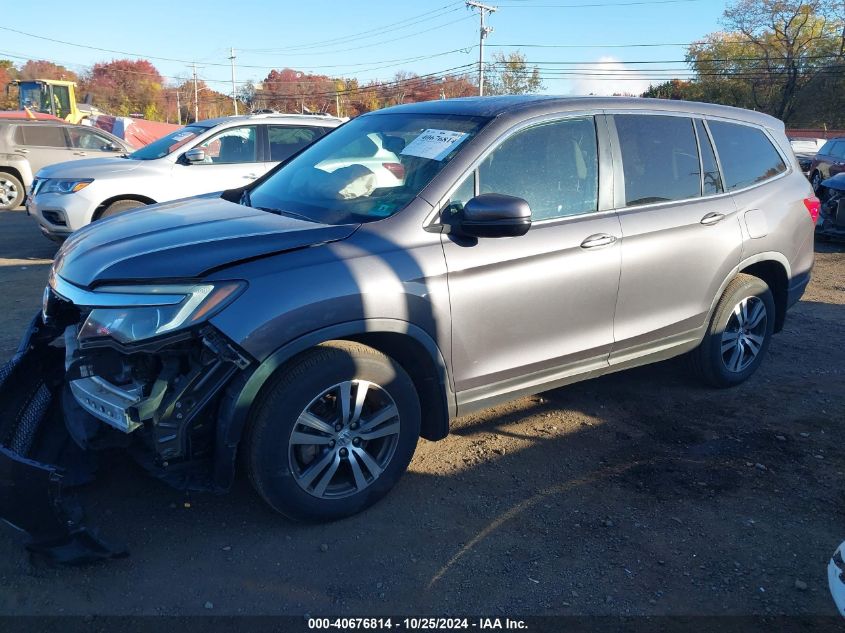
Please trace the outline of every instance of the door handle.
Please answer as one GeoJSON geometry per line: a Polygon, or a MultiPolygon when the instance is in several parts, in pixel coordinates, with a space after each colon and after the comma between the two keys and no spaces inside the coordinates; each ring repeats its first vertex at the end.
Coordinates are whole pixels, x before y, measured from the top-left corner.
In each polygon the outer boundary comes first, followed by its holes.
{"type": "Polygon", "coordinates": [[[717,223],[724,219],[725,215],[721,213],[714,212],[710,212],[705,215],[699,222],[703,225],[712,225],[717,223]]]}
{"type": "Polygon", "coordinates": [[[73,152],[74,155],[79,156],[87,156],[87,153],[85,152],[73,152]]]}
{"type": "Polygon", "coordinates": [[[21,148],[18,148],[14,150],[16,153],[25,154],[29,153],[29,150],[21,148]]]}
{"type": "Polygon", "coordinates": [[[604,233],[598,233],[600,234],[595,234],[588,237],[580,244],[581,247],[586,249],[595,248],[611,245],[617,241],[616,237],[612,235],[604,233]]]}
{"type": "Polygon", "coordinates": [[[243,177],[249,179],[253,180],[257,178],[258,177],[256,173],[255,175],[254,173],[252,174],[248,174],[243,177]]]}

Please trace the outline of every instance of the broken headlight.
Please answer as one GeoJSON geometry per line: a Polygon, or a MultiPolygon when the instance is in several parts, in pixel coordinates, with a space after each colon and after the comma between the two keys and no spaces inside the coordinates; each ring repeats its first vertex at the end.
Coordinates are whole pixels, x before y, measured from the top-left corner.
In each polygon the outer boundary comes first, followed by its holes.
{"type": "Polygon", "coordinates": [[[172,297],[171,302],[154,305],[136,305],[129,307],[96,307],[92,309],[79,331],[79,340],[109,337],[121,343],[130,343],[154,337],[183,328],[189,327],[207,319],[234,300],[245,286],[245,282],[224,282],[192,285],[166,286],[130,286],[103,288],[102,292],[111,292],[138,296],[149,295],[152,303],[157,303],[156,298],[172,297]]]}

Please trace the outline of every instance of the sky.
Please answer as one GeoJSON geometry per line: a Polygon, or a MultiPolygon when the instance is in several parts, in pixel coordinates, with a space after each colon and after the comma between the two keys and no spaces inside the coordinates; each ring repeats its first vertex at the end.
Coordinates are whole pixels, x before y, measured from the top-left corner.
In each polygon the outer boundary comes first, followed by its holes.
{"type": "MultiPolygon", "coordinates": [[[[215,0],[171,2],[110,3],[107,9],[69,9],[67,2],[40,0],[37,4],[0,0],[0,56],[21,63],[27,58],[51,60],[78,72],[97,62],[129,57],[149,59],[171,82],[191,76],[190,62],[196,61],[198,76],[219,92],[231,94],[230,47],[235,49],[236,79],[239,85],[247,80],[261,81],[272,68],[288,68],[339,77],[390,80],[397,71],[431,74],[478,72],[479,15],[459,0],[417,0],[293,1],[215,0]]],[[[719,0],[503,0],[484,2],[499,9],[485,19],[493,29],[485,41],[485,61],[492,61],[494,54],[518,50],[540,68],[546,94],[639,94],[651,83],[690,73],[683,61],[687,44],[718,30],[725,3],[719,0]]]]}

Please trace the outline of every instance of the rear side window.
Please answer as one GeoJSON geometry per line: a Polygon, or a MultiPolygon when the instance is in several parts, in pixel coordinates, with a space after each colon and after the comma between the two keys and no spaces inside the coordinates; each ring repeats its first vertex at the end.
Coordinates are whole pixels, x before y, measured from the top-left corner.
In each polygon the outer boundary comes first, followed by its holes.
{"type": "Polygon", "coordinates": [[[632,206],[699,197],[701,189],[700,165],[693,124],[691,118],[654,115],[614,115],[621,151],[625,186],[626,206],[632,206]]]}
{"type": "Polygon", "coordinates": [[[703,195],[710,195],[723,192],[721,177],[719,172],[715,155],[711,142],[702,120],[696,118],[695,125],[700,147],[703,174],[702,181],[702,191],[703,195]]]}
{"type": "Polygon", "coordinates": [[[325,133],[324,129],[312,127],[274,126],[270,126],[268,132],[270,151],[270,160],[275,162],[285,160],[296,152],[307,146],[325,133]]]}
{"type": "Polygon", "coordinates": [[[24,145],[47,147],[67,148],[66,138],[62,127],[52,126],[33,125],[31,126],[21,126],[18,132],[22,132],[24,145]]]}
{"type": "Polygon", "coordinates": [[[768,179],[786,171],[786,166],[780,155],[762,130],[749,126],[709,120],[708,125],[711,131],[722,166],[725,184],[728,191],[740,189],[768,179]]]}

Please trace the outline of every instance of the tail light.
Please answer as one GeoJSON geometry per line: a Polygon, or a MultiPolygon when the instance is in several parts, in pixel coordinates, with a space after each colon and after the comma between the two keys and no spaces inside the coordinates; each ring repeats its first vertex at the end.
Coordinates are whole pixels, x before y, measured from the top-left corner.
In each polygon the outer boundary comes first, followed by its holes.
{"type": "Polygon", "coordinates": [[[802,200],[814,224],[816,223],[819,216],[821,205],[819,198],[813,196],[802,200]]]}
{"type": "Polygon", "coordinates": [[[405,176],[405,170],[404,166],[400,163],[394,162],[387,162],[382,164],[382,166],[398,179],[403,180],[405,176]]]}

